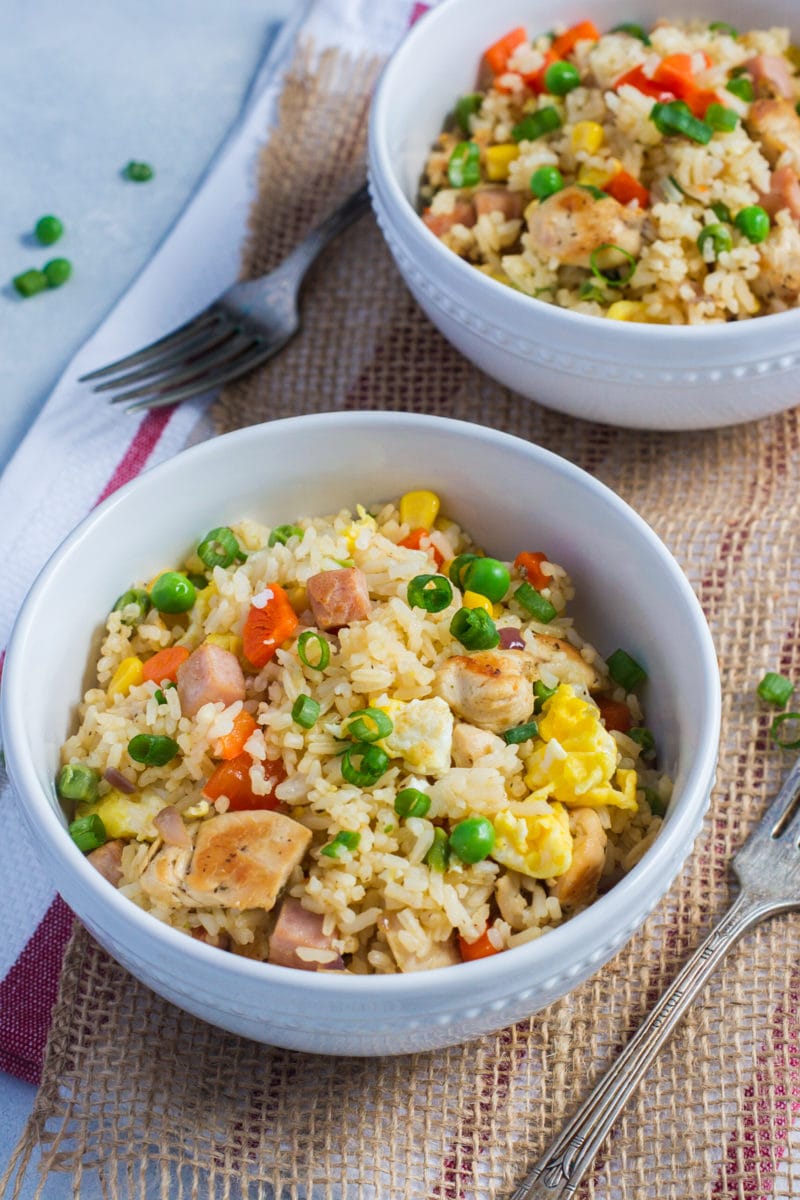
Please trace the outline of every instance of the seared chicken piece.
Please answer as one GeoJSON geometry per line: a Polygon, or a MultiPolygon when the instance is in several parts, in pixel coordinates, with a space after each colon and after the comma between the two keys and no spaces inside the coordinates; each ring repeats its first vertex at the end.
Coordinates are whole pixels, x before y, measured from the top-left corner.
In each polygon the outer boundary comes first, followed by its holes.
{"type": "Polygon", "coordinates": [[[468,199],[457,199],[451,212],[433,212],[430,208],[426,208],[422,217],[424,223],[437,237],[441,237],[452,229],[456,224],[469,228],[475,225],[477,217],[472,202],[468,199]]]}
{"type": "Polygon", "coordinates": [[[457,715],[482,729],[498,733],[525,722],[532,714],[534,702],[532,680],[535,674],[530,656],[520,651],[489,650],[454,656],[446,660],[437,671],[436,689],[457,715]]]}
{"type": "Polygon", "coordinates": [[[116,888],[119,884],[122,877],[121,862],[121,856],[124,843],[121,839],[113,839],[92,851],[87,856],[88,860],[103,877],[116,888]]]}
{"type": "Polygon", "coordinates": [[[766,300],[777,299],[786,303],[793,303],[800,294],[800,231],[797,226],[791,225],[785,228],[776,226],[768,240],[760,246],[760,272],[753,284],[753,290],[766,300]]]}
{"type": "Polygon", "coordinates": [[[309,578],[306,584],[309,603],[317,626],[322,630],[335,631],[353,622],[366,619],[372,610],[366,578],[359,568],[343,568],[321,572],[309,578]]]}
{"type": "Polygon", "coordinates": [[[595,669],[583,658],[578,649],[565,640],[536,632],[534,645],[529,649],[529,656],[533,658],[537,664],[545,665],[548,671],[561,682],[584,687],[591,691],[600,687],[600,679],[595,669]]]}
{"type": "MultiPolygon", "coordinates": [[[[597,198],[585,188],[575,185],[564,188],[533,208],[528,219],[528,228],[536,250],[543,259],[556,258],[561,264],[590,267],[592,252],[602,245],[615,245],[635,257],[641,249],[641,233],[644,216],[642,210],[621,205],[612,197],[597,198]]],[[[627,261],[619,256],[620,264],[627,261]]],[[[605,267],[613,265],[610,259],[605,267]]]]}
{"type": "Polygon", "coordinates": [[[777,96],[789,99],[794,97],[794,80],[785,57],[781,56],[762,54],[747,61],[745,65],[752,77],[757,96],[777,96]]]}
{"type": "Polygon", "coordinates": [[[378,924],[383,929],[388,944],[399,970],[403,973],[407,973],[457,964],[462,961],[453,934],[445,942],[433,944],[427,957],[421,958],[407,948],[399,938],[403,928],[395,912],[379,918],[378,924]]]}
{"type": "Polygon", "coordinates": [[[165,847],[156,854],[141,877],[140,882],[142,891],[153,900],[168,907],[191,907],[193,902],[187,895],[185,889],[185,880],[193,852],[192,847],[186,848],[172,845],[165,847]]]}
{"type": "Polygon", "coordinates": [[[505,743],[494,734],[466,723],[456,723],[453,731],[452,746],[452,755],[455,766],[462,768],[470,768],[474,766],[484,757],[494,752],[505,748],[505,743]]]}
{"type": "Polygon", "coordinates": [[[212,643],[204,643],[190,655],[188,659],[177,668],[177,687],[183,716],[192,717],[208,702],[221,702],[226,706],[237,700],[245,700],[245,680],[239,660],[233,653],[212,643]]]}
{"type": "Polygon", "coordinates": [[[793,104],[785,99],[757,99],[751,106],[745,124],[748,131],[759,142],[764,155],[773,167],[785,152],[789,151],[792,166],[796,172],[800,173],[800,118],[793,104]]]}
{"type": "Polygon", "coordinates": [[[550,893],[557,898],[562,906],[570,909],[586,905],[594,898],[604,865],[607,838],[598,814],[590,808],[577,808],[570,811],[569,821],[573,842],[572,862],[567,871],[558,878],[550,893]]]}

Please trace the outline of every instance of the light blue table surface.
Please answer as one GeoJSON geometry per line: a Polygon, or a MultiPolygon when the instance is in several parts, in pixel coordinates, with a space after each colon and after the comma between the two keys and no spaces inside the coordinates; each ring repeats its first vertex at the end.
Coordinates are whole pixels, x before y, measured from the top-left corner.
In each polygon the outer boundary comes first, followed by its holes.
{"type": "MultiPolygon", "coordinates": [[[[180,213],[236,117],[256,70],[294,0],[114,0],[110,5],[88,0],[5,0],[0,6],[0,470],[5,466],[72,356],[138,274],[180,213]],[[71,259],[75,276],[62,288],[23,301],[8,282],[18,273],[58,255],[71,259]],[[53,248],[40,247],[31,236],[36,219],[47,212],[57,214],[67,227],[63,239],[53,248]],[[156,178],[148,185],[125,182],[119,172],[129,159],[147,160],[155,167],[156,178]]],[[[7,1163],[33,1101],[34,1089],[0,1073],[0,1176],[7,1163]]],[[[45,1200],[59,1200],[72,1195],[71,1182],[63,1176],[50,1179],[43,1193],[45,1200]]],[[[83,1181],[80,1200],[91,1200],[102,1193],[83,1181]]],[[[33,1195],[35,1180],[23,1188],[23,1200],[33,1195]]],[[[0,514],[2,520],[19,519],[17,514],[0,514]]]]}

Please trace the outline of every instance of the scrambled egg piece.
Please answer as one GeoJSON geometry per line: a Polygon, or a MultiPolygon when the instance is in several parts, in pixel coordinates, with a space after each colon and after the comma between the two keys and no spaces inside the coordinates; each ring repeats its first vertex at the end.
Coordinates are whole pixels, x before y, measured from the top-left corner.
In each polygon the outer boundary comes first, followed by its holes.
{"type": "Polygon", "coordinates": [[[505,866],[533,878],[545,879],[561,875],[571,867],[573,840],[569,830],[568,816],[561,804],[543,802],[542,812],[518,817],[508,809],[498,813],[494,820],[496,842],[491,857],[505,866]]]}
{"type": "Polygon", "coordinates": [[[139,795],[127,795],[113,789],[98,801],[91,804],[82,804],[78,806],[78,815],[83,816],[94,814],[100,815],[109,838],[135,838],[140,841],[151,841],[160,835],[152,823],[154,817],[166,807],[165,799],[153,792],[144,792],[139,795]]]}
{"type": "Polygon", "coordinates": [[[375,520],[362,505],[357,505],[358,519],[351,521],[342,531],[351,555],[356,548],[363,549],[377,526],[375,520]],[[366,536],[359,541],[359,536],[366,533],[366,536]]]}
{"type": "Polygon", "coordinates": [[[563,683],[545,704],[539,726],[540,739],[527,761],[526,783],[534,791],[547,787],[550,796],[563,803],[591,807],[607,806],[633,810],[637,808],[635,771],[617,770],[619,755],[614,738],[602,725],[598,709],[591,703],[576,695],[571,686],[563,683]],[[612,781],[616,775],[617,787],[612,781]]]}
{"type": "Polygon", "coordinates": [[[380,743],[390,756],[402,758],[408,769],[424,775],[440,776],[450,769],[454,718],[448,704],[441,697],[407,702],[391,701],[381,707],[393,721],[393,731],[380,743]]]}

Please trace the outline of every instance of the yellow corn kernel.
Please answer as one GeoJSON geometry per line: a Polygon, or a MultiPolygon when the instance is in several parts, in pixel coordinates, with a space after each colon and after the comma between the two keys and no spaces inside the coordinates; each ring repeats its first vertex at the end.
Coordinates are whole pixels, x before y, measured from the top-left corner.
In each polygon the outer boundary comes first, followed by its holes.
{"type": "Polygon", "coordinates": [[[520,152],[519,144],[514,143],[505,143],[488,147],[485,151],[485,163],[487,176],[490,181],[503,181],[508,179],[510,163],[518,157],[520,152]]]}
{"type": "Polygon", "coordinates": [[[129,656],[122,660],[114,673],[107,690],[108,699],[113,699],[115,695],[126,696],[131,688],[142,683],[143,675],[143,661],[135,656],[129,656]]]}
{"type": "Polygon", "coordinates": [[[421,527],[429,531],[432,527],[438,514],[440,505],[439,497],[432,492],[424,490],[408,492],[400,498],[399,509],[401,523],[408,525],[413,530],[421,527]]]}
{"type": "Polygon", "coordinates": [[[525,208],[523,215],[525,221],[529,222],[534,212],[539,205],[540,201],[535,198],[525,208]]]}
{"type": "Polygon", "coordinates": [[[577,179],[578,184],[592,187],[601,188],[610,181],[616,171],[606,171],[596,168],[583,166],[579,171],[577,179]]]}
{"type": "Polygon", "coordinates": [[[646,307],[641,301],[620,300],[611,304],[606,314],[609,319],[620,321],[630,321],[648,323],[646,307]]]}
{"type": "Polygon", "coordinates": [[[491,601],[486,597],[480,594],[468,590],[463,593],[463,607],[470,609],[484,609],[490,616],[494,616],[494,610],[491,601]]]}
{"type": "Polygon", "coordinates": [[[576,123],[572,131],[571,139],[572,151],[577,152],[582,151],[592,154],[596,153],[603,144],[604,140],[604,131],[601,125],[597,122],[585,120],[576,123]]]}
{"type": "Polygon", "coordinates": [[[309,607],[307,590],[304,584],[298,584],[287,588],[287,594],[290,604],[297,615],[299,615],[309,607]]]}
{"type": "Polygon", "coordinates": [[[233,634],[217,634],[211,633],[205,639],[206,644],[212,644],[228,651],[238,657],[242,654],[243,648],[243,641],[241,637],[233,634]]]}
{"type": "Polygon", "coordinates": [[[786,57],[789,61],[796,69],[800,68],[800,47],[795,44],[791,44],[784,53],[786,57]]]}

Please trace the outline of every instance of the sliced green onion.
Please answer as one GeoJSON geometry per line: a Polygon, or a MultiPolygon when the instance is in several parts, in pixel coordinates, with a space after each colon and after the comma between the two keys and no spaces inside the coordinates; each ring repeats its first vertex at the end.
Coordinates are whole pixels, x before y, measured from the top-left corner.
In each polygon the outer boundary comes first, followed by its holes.
{"type": "Polygon", "coordinates": [[[727,35],[734,39],[738,38],[739,34],[738,30],[730,24],[724,21],[715,21],[709,24],[709,30],[715,32],[727,35]]]}
{"type": "Polygon", "coordinates": [[[164,693],[161,689],[157,689],[153,694],[158,704],[161,705],[167,703],[166,697],[164,693]]]}
{"type": "Polygon", "coordinates": [[[13,277],[12,283],[17,293],[26,298],[33,296],[47,289],[48,285],[47,277],[42,270],[31,268],[13,277]]]}
{"type": "Polygon", "coordinates": [[[320,853],[332,858],[337,858],[341,856],[344,851],[352,851],[358,847],[360,840],[360,833],[353,831],[347,831],[343,830],[336,834],[330,843],[321,848],[320,853]]]}
{"type": "Polygon", "coordinates": [[[732,110],[720,104],[712,102],[707,108],[704,117],[705,122],[716,132],[732,132],[736,127],[739,121],[739,115],[732,110]]]}
{"type": "Polygon", "coordinates": [[[351,713],[345,724],[346,732],[356,741],[362,743],[373,743],[390,735],[393,729],[393,723],[389,716],[381,709],[374,707],[368,707],[361,710],[357,710],[351,713]]]}
{"type": "Polygon", "coordinates": [[[300,527],[290,524],[285,524],[273,528],[270,533],[268,540],[268,546],[272,547],[277,544],[285,545],[291,537],[297,536],[302,539],[304,532],[300,527]]]}
{"type": "Polygon", "coordinates": [[[327,639],[317,631],[311,630],[305,630],[298,640],[298,655],[302,663],[309,668],[322,671],[328,666],[330,659],[330,645],[327,639]],[[307,647],[313,642],[317,645],[317,661],[311,662],[308,657],[307,647]]]}
{"type": "Polygon", "coordinates": [[[174,758],[180,751],[177,742],[167,736],[140,734],[135,736],[129,741],[127,749],[130,757],[135,761],[147,766],[164,766],[174,758]]]}
{"type": "Polygon", "coordinates": [[[540,680],[536,680],[533,685],[533,690],[535,698],[534,707],[534,714],[538,715],[542,712],[544,705],[557,691],[557,687],[548,687],[540,680]]]}
{"type": "Polygon", "coordinates": [[[596,200],[601,200],[609,198],[607,193],[593,185],[582,183],[576,185],[591,194],[596,200]]]}
{"type": "Polygon", "coordinates": [[[555,107],[548,106],[526,116],[518,123],[512,127],[511,134],[513,140],[519,142],[525,140],[531,141],[553,132],[561,127],[562,123],[560,115],[555,107]]]}
{"type": "Polygon", "coordinates": [[[449,626],[450,633],[456,639],[468,650],[483,650],[495,648],[501,640],[494,621],[484,609],[473,609],[461,608],[456,612],[449,626]]]}
{"type": "Polygon", "coordinates": [[[362,787],[372,786],[385,773],[390,761],[387,753],[377,746],[366,742],[358,742],[347,748],[343,754],[341,764],[341,772],[344,779],[355,786],[362,787]],[[354,759],[360,762],[359,766],[355,765],[354,759]]]}
{"type": "Polygon", "coordinates": [[[590,266],[593,274],[604,282],[607,286],[615,288],[624,287],[632,278],[636,270],[637,263],[634,256],[615,244],[603,243],[590,253],[590,266]],[[607,275],[598,263],[598,256],[607,251],[613,251],[622,255],[627,261],[627,268],[622,275],[607,275]]]}
{"type": "Polygon", "coordinates": [[[401,817],[425,817],[429,810],[431,805],[430,797],[418,789],[409,787],[401,790],[397,793],[394,804],[395,812],[401,817]]]}
{"type": "Polygon", "coordinates": [[[770,727],[769,733],[770,737],[774,743],[782,748],[789,749],[800,748],[800,736],[793,740],[785,741],[780,738],[779,733],[780,728],[786,721],[800,722],[800,713],[795,712],[781,713],[775,717],[770,727]]]}
{"type": "Polygon", "coordinates": [[[448,179],[451,186],[455,188],[472,187],[480,183],[480,149],[476,143],[469,141],[458,143],[453,150],[448,163],[448,179]]]}
{"type": "Polygon", "coordinates": [[[97,813],[73,820],[68,827],[69,834],[82,853],[88,853],[103,845],[109,839],[103,821],[97,813]]]}
{"type": "Polygon", "coordinates": [[[647,679],[647,674],[643,667],[623,649],[616,649],[606,661],[611,679],[628,692],[632,692],[636,687],[647,679]]]}
{"type": "Polygon", "coordinates": [[[142,622],[152,606],[150,595],[144,589],[131,589],[122,594],[113,605],[112,612],[122,611],[131,606],[136,606],[138,611],[126,617],[122,617],[122,623],[129,626],[136,626],[142,622]]]}
{"type": "Polygon", "coordinates": [[[710,207],[720,222],[732,224],[733,218],[729,208],[724,202],[715,202],[710,207]]]}
{"type": "Polygon", "coordinates": [[[447,578],[438,574],[425,574],[414,577],[408,585],[407,594],[408,604],[412,607],[418,607],[430,613],[438,613],[445,609],[452,601],[453,594],[451,585],[447,578]]]}
{"type": "Polygon", "coordinates": [[[524,581],[514,592],[513,599],[541,623],[548,624],[557,616],[557,611],[554,605],[530,584],[524,581]]]}
{"type": "Polygon", "coordinates": [[[781,674],[773,672],[768,672],[758,685],[757,692],[760,698],[769,703],[783,707],[787,703],[794,691],[794,686],[788,678],[781,674]]]}
{"type": "Polygon", "coordinates": [[[752,80],[745,76],[733,78],[726,84],[726,90],[746,103],[751,103],[754,99],[755,92],[752,80]]]}
{"type": "Polygon", "coordinates": [[[733,240],[729,230],[724,224],[714,224],[704,227],[697,239],[697,245],[707,262],[706,247],[710,242],[713,246],[713,260],[717,259],[722,252],[731,251],[733,244],[733,240]]]}
{"type": "Polygon", "coordinates": [[[538,735],[538,725],[534,720],[509,729],[502,733],[502,737],[507,744],[521,744],[526,741],[530,740],[538,735]]]}
{"type": "Polygon", "coordinates": [[[226,568],[232,564],[240,549],[238,541],[229,527],[219,527],[210,531],[201,542],[197,549],[198,556],[207,568],[212,568],[218,566],[226,568]]]}
{"type": "Polygon", "coordinates": [[[623,22],[611,28],[610,33],[624,33],[641,41],[644,45],[649,46],[651,43],[650,38],[641,26],[637,24],[628,22],[623,22]]]}
{"type": "Polygon", "coordinates": [[[306,694],[299,694],[292,707],[291,714],[292,718],[297,724],[306,729],[312,728],[320,714],[320,703],[306,694]]]}
{"type": "Polygon", "coordinates": [[[434,840],[423,860],[430,869],[442,875],[448,867],[450,854],[448,843],[448,836],[443,828],[436,827],[434,831],[434,840]]]}
{"type": "Polygon", "coordinates": [[[671,203],[679,203],[681,198],[687,194],[674,176],[668,175],[661,183],[661,190],[666,200],[671,203]]]}
{"type": "Polygon", "coordinates": [[[459,98],[456,103],[455,108],[455,117],[460,127],[465,134],[470,134],[470,117],[478,112],[483,102],[483,95],[480,93],[470,93],[459,98]]]}
{"type": "Polygon", "coordinates": [[[665,136],[681,134],[700,144],[707,144],[713,135],[712,128],[694,116],[684,102],[678,101],[673,101],[669,103],[657,103],[652,106],[649,116],[658,130],[665,136]]]}
{"type": "Polygon", "coordinates": [[[651,729],[644,727],[635,727],[628,732],[628,736],[640,745],[642,756],[647,757],[654,755],[655,751],[655,739],[651,729]]]}
{"type": "Polygon", "coordinates": [[[608,302],[608,298],[605,293],[594,280],[588,279],[582,282],[579,291],[579,295],[580,299],[604,304],[608,302]]]}
{"type": "Polygon", "coordinates": [[[62,798],[78,802],[93,802],[97,799],[99,778],[99,772],[93,768],[81,763],[70,763],[61,768],[57,780],[57,791],[62,798]]]}
{"type": "Polygon", "coordinates": [[[187,577],[190,583],[198,590],[205,590],[209,582],[206,575],[198,573],[187,572],[187,577]]]}
{"type": "Polygon", "coordinates": [[[645,798],[654,816],[662,817],[666,814],[667,806],[657,790],[646,786],[644,789],[645,798]]]}
{"type": "Polygon", "coordinates": [[[463,576],[468,565],[480,556],[473,553],[466,553],[458,556],[451,562],[449,570],[450,579],[459,589],[464,590],[463,576]]]}

